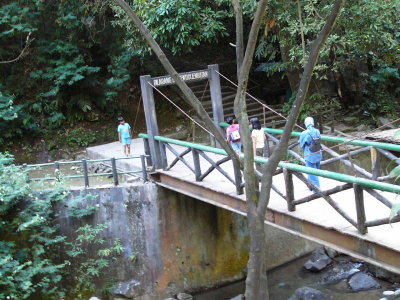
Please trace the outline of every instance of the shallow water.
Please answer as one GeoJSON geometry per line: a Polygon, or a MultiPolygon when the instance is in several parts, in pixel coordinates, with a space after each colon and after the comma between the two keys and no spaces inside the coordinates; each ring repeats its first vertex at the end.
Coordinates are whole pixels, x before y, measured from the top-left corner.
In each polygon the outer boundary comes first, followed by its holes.
{"type": "MultiPolygon", "coordinates": [[[[377,300],[381,298],[384,290],[390,289],[391,285],[390,283],[378,280],[382,287],[382,289],[359,292],[353,292],[348,289],[346,280],[340,280],[336,283],[328,284],[322,284],[321,280],[327,275],[327,271],[323,271],[319,273],[313,273],[303,270],[302,267],[306,260],[308,260],[308,255],[285,265],[277,268],[268,272],[269,288],[270,300],[286,300],[292,296],[297,288],[305,286],[311,287],[324,293],[332,299],[349,300],[377,300]]],[[[245,287],[245,282],[242,281],[214,290],[202,293],[194,296],[194,300],[228,300],[240,294],[244,293],[245,287]]]]}

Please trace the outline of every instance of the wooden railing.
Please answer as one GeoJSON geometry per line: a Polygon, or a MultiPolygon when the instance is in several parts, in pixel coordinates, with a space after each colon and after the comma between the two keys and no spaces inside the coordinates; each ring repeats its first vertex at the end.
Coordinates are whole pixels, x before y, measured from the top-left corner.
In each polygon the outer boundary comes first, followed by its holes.
{"type": "Polygon", "coordinates": [[[29,182],[42,181],[58,181],[62,178],[63,179],[67,179],[84,178],[84,187],[89,187],[90,183],[88,178],[93,177],[112,176],[114,185],[116,186],[119,185],[119,180],[118,175],[129,174],[129,175],[136,174],[141,174],[144,181],[148,180],[146,165],[146,155],[139,155],[141,156],[136,156],[117,158],[112,158],[91,160],[69,161],[60,161],[48,163],[36,164],[24,164],[20,167],[30,170],[36,170],[43,167],[53,167],[54,169],[55,176],[29,178],[29,182]],[[126,160],[129,159],[141,159],[141,169],[136,171],[122,171],[118,170],[116,162],[120,160],[126,160]],[[60,176],[60,167],[63,165],[81,165],[83,174],[79,175],[64,175],[60,176]],[[111,172],[107,172],[91,174],[89,173],[88,166],[89,163],[98,163],[107,164],[108,161],[111,168],[111,172]]]}
{"type": "MultiPolygon", "coordinates": [[[[272,189],[285,200],[289,211],[294,211],[298,205],[322,198],[362,234],[368,232],[366,228],[400,221],[400,212],[390,220],[389,216],[370,221],[366,221],[364,205],[364,191],[391,209],[394,204],[379,192],[384,191],[400,194],[400,185],[383,182],[390,178],[386,176],[377,176],[364,170],[360,167],[354,169],[365,177],[359,177],[325,170],[310,168],[297,164],[285,162],[280,162],[276,174],[283,173],[285,184],[285,191],[282,191],[273,184],[272,189]],[[349,189],[353,189],[357,215],[357,220],[353,219],[349,214],[339,207],[331,197],[331,195],[349,189]],[[307,180],[304,174],[310,174],[336,180],[344,184],[326,190],[321,190],[307,180]],[[294,194],[293,176],[297,178],[316,193],[295,200],[294,194]]],[[[234,164],[234,178],[220,165],[232,161],[225,151],[221,149],[203,145],[167,138],[160,136],[153,137],[159,145],[159,152],[161,157],[163,170],[171,170],[179,161],[193,173],[195,181],[203,181],[212,171],[217,171],[235,185],[237,195],[242,194],[244,186],[241,173],[238,166],[234,164]],[[206,160],[211,166],[206,170],[201,170],[200,157],[206,160]],[[166,152],[168,150],[176,157],[168,164],[166,152]],[[215,161],[206,153],[212,153],[224,156],[215,161]],[[180,153],[172,145],[183,146],[184,150],[180,153]],[[185,159],[191,152],[192,160],[185,159]]],[[[386,150],[400,150],[400,146],[382,143],[359,141],[351,141],[350,144],[357,144],[365,147],[342,155],[328,151],[333,157],[323,161],[320,165],[326,165],[338,161],[345,161],[349,157],[367,151],[372,147],[376,147],[378,151],[399,165],[400,159],[386,150]]],[[[275,143],[279,141],[270,131],[276,134],[281,134],[275,129],[265,129],[268,139],[275,143]]],[[[143,137],[146,155],[150,155],[148,135],[140,133],[139,137],[143,137]]],[[[300,161],[304,161],[300,154],[294,151],[295,143],[289,146],[289,153],[300,161]]],[[[267,163],[268,157],[255,157],[255,163],[262,164],[267,163]]],[[[322,140],[329,140],[334,142],[331,137],[322,136],[322,140]]],[[[349,142],[344,139],[334,138],[338,142],[349,142]]],[[[301,133],[291,133],[295,136],[301,133]]],[[[258,176],[262,175],[256,171],[258,176]]]]}

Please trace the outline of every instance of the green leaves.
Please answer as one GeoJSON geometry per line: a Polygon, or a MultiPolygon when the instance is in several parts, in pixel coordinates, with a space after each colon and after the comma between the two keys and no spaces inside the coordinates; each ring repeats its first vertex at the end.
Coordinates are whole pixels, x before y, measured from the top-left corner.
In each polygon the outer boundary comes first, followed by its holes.
{"type": "Polygon", "coordinates": [[[102,224],[92,225],[83,223],[82,217],[91,215],[99,207],[87,205],[87,201],[94,201],[94,196],[84,194],[71,198],[71,194],[58,185],[52,190],[39,191],[34,190],[28,181],[27,170],[12,164],[12,156],[0,154],[0,247],[0,299],[27,299],[33,295],[37,298],[56,299],[65,299],[66,292],[73,299],[86,299],[83,292],[94,290],[93,277],[99,276],[103,270],[109,266],[109,261],[112,257],[121,253],[124,249],[119,240],[110,241],[107,248],[105,239],[100,236],[106,227],[102,224]],[[66,236],[60,234],[58,224],[61,217],[60,208],[64,208],[68,198],[70,207],[66,209],[65,215],[84,224],[76,230],[77,237],[72,237],[68,242],[66,236]],[[87,250],[94,246],[99,249],[97,254],[87,250]],[[74,285],[66,280],[69,276],[74,277],[74,285]],[[71,262],[61,259],[70,258],[71,262]]]}
{"type": "MultiPolygon", "coordinates": [[[[227,30],[223,21],[228,16],[229,12],[223,8],[222,3],[213,5],[207,2],[198,0],[166,0],[158,1],[153,0],[149,1],[133,1],[132,6],[147,27],[150,29],[153,36],[161,46],[167,48],[174,54],[191,52],[194,48],[202,43],[208,43],[216,41],[220,38],[228,35],[227,30]]],[[[129,21],[119,8],[112,6],[120,19],[115,22],[116,25],[123,26],[127,28],[128,39],[127,43],[142,55],[148,54],[147,46],[143,43],[139,43],[142,39],[136,30],[132,29],[129,21]]]]}

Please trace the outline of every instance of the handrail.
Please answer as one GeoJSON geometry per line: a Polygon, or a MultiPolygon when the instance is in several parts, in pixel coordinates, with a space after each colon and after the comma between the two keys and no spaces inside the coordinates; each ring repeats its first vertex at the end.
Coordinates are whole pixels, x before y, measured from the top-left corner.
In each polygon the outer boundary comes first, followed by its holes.
{"type": "MultiPolygon", "coordinates": [[[[140,155],[138,156],[125,157],[113,158],[115,157],[103,159],[85,160],[85,159],[77,161],[56,161],[51,163],[35,164],[28,165],[26,164],[19,166],[21,168],[28,168],[33,169],[37,167],[51,166],[55,167],[56,171],[60,169],[60,165],[77,164],[82,164],[84,174],[80,175],[66,175],[61,177],[65,179],[80,178],[84,178],[86,187],[89,187],[89,178],[92,177],[102,176],[113,175],[114,183],[117,186],[119,183],[118,179],[118,175],[129,174],[142,173],[144,181],[147,181],[148,179],[146,168],[146,164],[145,159],[150,157],[147,155],[140,155]],[[127,159],[141,159],[141,171],[125,171],[119,172],[116,165],[116,160],[124,160],[127,159]],[[88,169],[88,163],[99,162],[104,162],[109,160],[111,163],[112,172],[93,174],[89,174],[88,169]]],[[[39,178],[29,178],[29,181],[37,181],[54,180],[58,180],[58,177],[41,177],[39,178]]]]}
{"type": "MultiPolygon", "coordinates": [[[[400,152],[400,145],[378,142],[358,140],[353,140],[345,138],[335,137],[330,136],[326,135],[321,135],[321,140],[324,141],[338,143],[346,143],[357,146],[369,146],[377,148],[400,152]]],[[[283,133],[283,129],[264,128],[264,131],[268,133],[275,134],[281,134],[283,133]]],[[[300,136],[301,132],[296,132],[296,131],[291,133],[291,137],[296,137],[300,136]]],[[[221,122],[219,125],[222,127],[228,127],[229,125],[225,122],[221,122]]]]}
{"type": "MultiPolygon", "coordinates": [[[[324,170],[316,169],[295,164],[291,163],[281,162],[280,161],[279,166],[290,170],[319,176],[343,182],[351,183],[374,189],[395,193],[400,193],[400,185],[396,185],[387,183],[379,182],[373,180],[367,179],[345,174],[324,170]]],[[[213,153],[228,156],[225,150],[208,146],[173,139],[160,136],[154,136],[155,140],[159,141],[173,144],[181,146],[193,148],[199,150],[213,153]]],[[[255,157],[255,162],[260,163],[265,163],[269,160],[267,158],[255,157]]],[[[138,137],[148,139],[148,134],[140,133],[138,137]]],[[[239,155],[243,158],[243,153],[239,155]]]]}

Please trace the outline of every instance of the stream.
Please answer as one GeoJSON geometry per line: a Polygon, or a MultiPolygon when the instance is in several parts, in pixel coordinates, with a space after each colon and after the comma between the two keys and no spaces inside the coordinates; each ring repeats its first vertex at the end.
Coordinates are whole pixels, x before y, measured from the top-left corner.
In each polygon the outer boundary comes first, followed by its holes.
{"type": "MultiPolygon", "coordinates": [[[[354,292],[349,289],[346,279],[339,279],[346,276],[345,271],[341,271],[332,276],[332,271],[340,269],[340,264],[358,264],[349,262],[350,258],[346,256],[342,256],[335,258],[336,263],[332,266],[318,273],[309,272],[303,269],[303,265],[309,258],[309,256],[305,256],[284,265],[276,268],[268,272],[268,279],[269,295],[271,300],[287,300],[293,295],[296,289],[301,287],[306,286],[319,290],[328,296],[332,299],[349,300],[377,300],[382,298],[382,292],[392,287],[392,284],[378,279],[375,279],[382,285],[381,289],[357,292],[354,292]],[[324,282],[330,282],[325,284],[324,282]]],[[[194,295],[194,300],[228,300],[240,294],[243,294],[245,289],[245,281],[243,280],[217,289],[204,292],[194,295]]]]}

